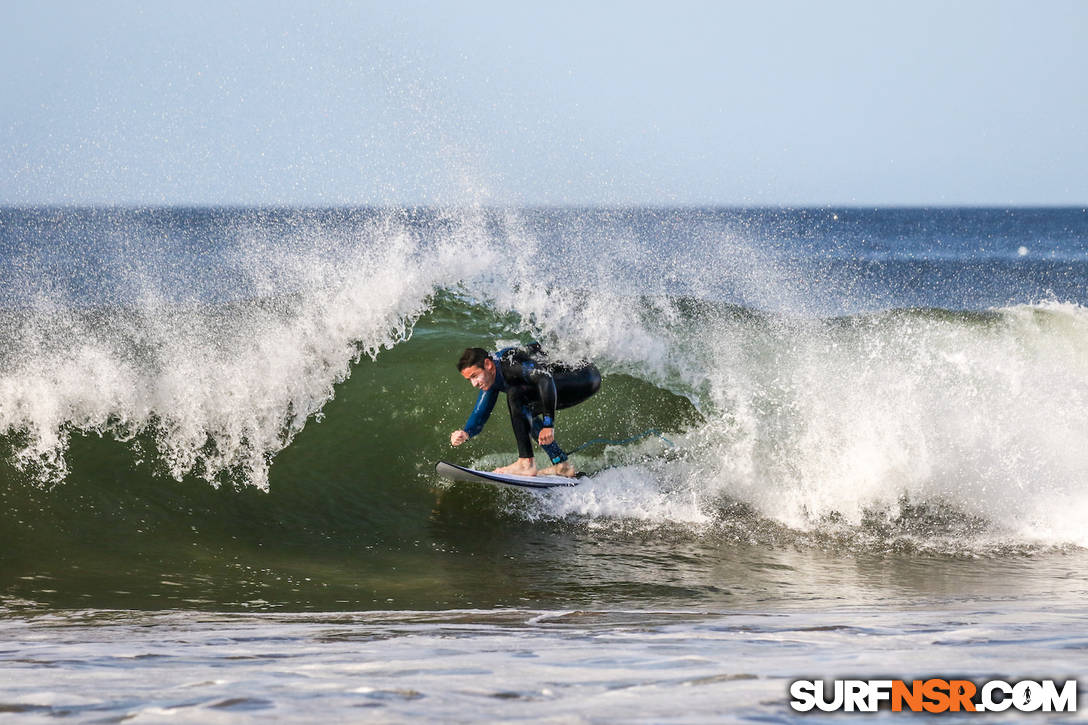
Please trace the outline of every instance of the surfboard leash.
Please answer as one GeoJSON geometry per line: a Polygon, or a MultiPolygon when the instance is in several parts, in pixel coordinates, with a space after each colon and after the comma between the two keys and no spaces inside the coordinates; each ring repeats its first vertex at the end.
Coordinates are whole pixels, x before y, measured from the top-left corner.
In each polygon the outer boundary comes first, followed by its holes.
{"type": "Polygon", "coordinates": [[[615,440],[600,438],[591,440],[568,452],[569,455],[576,453],[590,446],[602,444],[609,445],[626,445],[637,441],[652,435],[656,435],[670,447],[674,447],[674,444],[662,434],[660,430],[653,428],[645,431],[635,436],[621,440],[615,440]]]}

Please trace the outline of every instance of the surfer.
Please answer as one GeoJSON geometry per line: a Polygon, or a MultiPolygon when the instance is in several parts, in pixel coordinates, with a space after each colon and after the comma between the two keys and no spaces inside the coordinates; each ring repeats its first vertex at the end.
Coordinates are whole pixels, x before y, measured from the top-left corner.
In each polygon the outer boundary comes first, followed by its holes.
{"type": "Polygon", "coordinates": [[[567,460],[567,455],[554,439],[556,411],[582,402],[599,390],[601,380],[600,373],[593,364],[587,362],[575,367],[549,361],[537,342],[524,347],[508,347],[491,354],[481,348],[466,348],[458,363],[458,372],[479,391],[475,406],[463,429],[455,430],[450,437],[451,446],[458,446],[481,432],[495,405],[499,392],[505,392],[518,449],[519,458],[515,463],[495,469],[496,473],[523,475],[549,475],[576,476],[575,468],[567,460]],[[530,436],[534,437],[549,456],[553,465],[542,470],[537,470],[530,436]]]}

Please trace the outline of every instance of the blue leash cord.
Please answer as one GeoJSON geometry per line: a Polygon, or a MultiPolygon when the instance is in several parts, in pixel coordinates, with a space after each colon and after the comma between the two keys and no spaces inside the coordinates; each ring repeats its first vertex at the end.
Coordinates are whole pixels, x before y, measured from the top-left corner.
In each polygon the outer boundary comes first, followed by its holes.
{"type": "Polygon", "coordinates": [[[568,453],[568,455],[576,453],[590,446],[599,444],[616,445],[625,445],[642,439],[651,435],[656,435],[670,447],[674,447],[674,444],[670,441],[657,429],[650,429],[635,436],[621,440],[612,440],[600,438],[591,440],[574,449],[568,453]]]}

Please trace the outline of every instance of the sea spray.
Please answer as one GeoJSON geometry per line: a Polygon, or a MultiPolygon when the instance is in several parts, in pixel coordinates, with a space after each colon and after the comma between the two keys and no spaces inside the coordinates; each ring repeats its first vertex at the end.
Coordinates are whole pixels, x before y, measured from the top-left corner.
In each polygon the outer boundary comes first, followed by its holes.
{"type": "Polygon", "coordinates": [[[1088,494],[1079,483],[1088,480],[1088,459],[1080,443],[1088,434],[1088,310],[1075,304],[1007,308],[986,313],[886,312],[823,321],[755,316],[706,322],[707,354],[689,362],[699,373],[673,383],[676,390],[690,385],[705,421],[682,438],[687,460],[654,471],[631,468],[626,475],[643,477],[630,485],[636,489],[654,481],[645,501],[656,508],[656,515],[624,500],[631,492],[599,487],[586,498],[553,496],[556,514],[630,511],[632,516],[661,523],[676,519],[676,502],[697,500],[706,512],[723,500],[738,501],[796,530],[817,530],[829,523],[858,527],[874,516],[895,519],[911,505],[949,508],[955,521],[984,521],[991,534],[1042,543],[1087,545],[1082,524],[1088,512],[1088,494]],[[675,492],[675,498],[652,504],[662,488],[675,492]]]}
{"type": "MultiPolygon", "coordinates": [[[[604,426],[630,425],[607,434],[622,437],[670,419],[681,449],[668,457],[651,448],[586,453],[579,461],[589,471],[604,469],[600,485],[567,497],[548,497],[522,509],[529,518],[581,516],[703,528],[730,516],[736,505],[800,532],[902,517],[904,510],[942,506],[1015,540],[1083,544],[1084,502],[1076,487],[1088,471],[1081,441],[1086,433],[1086,313],[1081,298],[968,311],[894,308],[825,315],[828,299],[852,289],[833,279],[815,296],[822,274],[840,274],[827,259],[792,241],[789,227],[695,210],[454,210],[243,210],[43,213],[28,225],[7,273],[0,417],[15,465],[44,483],[72,476],[64,451],[73,432],[107,435],[142,449],[133,456],[171,478],[197,477],[267,488],[276,458],[326,413],[338,390],[364,364],[384,381],[407,367],[395,351],[426,358],[419,377],[368,391],[360,420],[398,419],[417,441],[386,454],[410,462],[450,454],[437,445],[468,413],[449,362],[458,347],[537,338],[560,360],[594,359],[605,373],[607,390],[631,390],[621,375],[661,393],[645,403],[601,398],[563,414],[567,446],[598,436],[604,426]],[[95,274],[79,276],[80,239],[97,248],[95,274]],[[411,339],[422,319],[432,340],[420,347],[411,339]],[[670,409],[670,396],[693,408],[693,415],[670,409]]],[[[501,461],[507,438],[500,411],[467,455],[501,461]]],[[[943,260],[945,279],[967,274],[962,295],[973,291],[969,261],[943,260]]],[[[879,252],[872,263],[890,277],[883,290],[901,282],[879,252]]],[[[844,300],[845,310],[875,297],[870,288],[844,300]]],[[[1066,275],[1077,275],[1080,264],[1065,254],[1066,275]]],[[[1049,266],[1030,269],[1044,281],[1049,266]]]]}
{"type": "MultiPolygon", "coordinates": [[[[228,269],[206,268],[194,283],[209,289],[224,275],[240,294],[239,299],[191,300],[184,286],[156,284],[154,269],[171,261],[151,253],[141,264],[132,258],[102,273],[102,285],[112,285],[109,299],[123,298],[123,307],[88,307],[69,290],[37,291],[28,308],[9,315],[3,333],[8,354],[0,388],[0,428],[16,433],[14,462],[43,482],[62,481],[68,471],[63,455],[72,430],[112,435],[127,441],[140,431],[153,433],[161,467],[175,479],[192,473],[215,483],[231,476],[265,489],[271,460],[334,395],[336,384],[349,376],[351,363],[406,340],[434,289],[465,278],[468,266],[487,261],[488,253],[469,213],[447,223],[450,232],[424,245],[400,213],[378,213],[351,227],[351,235],[293,223],[298,232],[286,238],[265,219],[231,219],[207,243],[228,269]]],[[[232,290],[218,288],[218,297],[232,290]]]]}

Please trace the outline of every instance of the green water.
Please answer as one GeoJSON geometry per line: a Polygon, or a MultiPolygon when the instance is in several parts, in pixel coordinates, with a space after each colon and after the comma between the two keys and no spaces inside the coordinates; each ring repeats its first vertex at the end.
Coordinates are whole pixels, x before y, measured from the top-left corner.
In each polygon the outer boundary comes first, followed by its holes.
{"type": "MultiPolygon", "coordinates": [[[[0,531],[4,537],[0,577],[5,597],[59,607],[153,608],[171,606],[207,608],[268,607],[292,609],[438,608],[549,600],[564,594],[548,590],[548,583],[527,584],[517,573],[536,552],[550,551],[557,569],[577,526],[557,521],[529,522],[517,514],[520,494],[469,485],[448,485],[433,474],[434,461],[447,458],[469,464],[512,457],[515,449],[505,411],[497,409],[483,434],[458,451],[448,448],[448,433],[464,423],[476,394],[457,374],[454,364],[463,346],[480,343],[480,338],[450,327],[444,309],[420,321],[411,340],[354,365],[349,379],[337,386],[334,400],[272,462],[268,493],[225,475],[213,484],[193,475],[176,482],[157,462],[153,435],[126,442],[73,430],[67,456],[70,473],[63,482],[44,486],[6,461],[0,464],[0,531]]],[[[614,373],[590,402],[562,414],[561,441],[570,447],[596,437],[621,439],[650,427],[679,432],[700,418],[687,399],[621,373],[614,373]]],[[[606,464],[599,446],[574,458],[590,473],[606,464]]]]}

